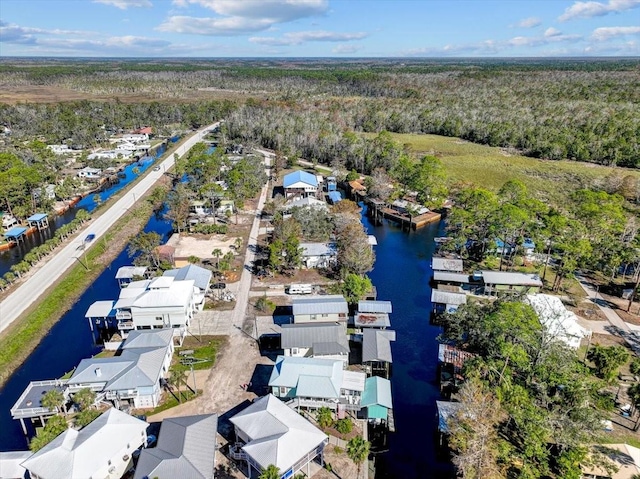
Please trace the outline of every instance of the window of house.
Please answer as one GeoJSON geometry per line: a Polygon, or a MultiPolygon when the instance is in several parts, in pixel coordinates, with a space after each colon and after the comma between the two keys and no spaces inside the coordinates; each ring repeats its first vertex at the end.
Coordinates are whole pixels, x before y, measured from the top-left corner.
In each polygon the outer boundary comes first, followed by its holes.
{"type": "Polygon", "coordinates": [[[310,319],[313,320],[314,320],[318,317],[317,316],[316,314],[312,314],[311,316],[310,314],[310,319]]]}
{"type": "Polygon", "coordinates": [[[154,324],[153,329],[163,329],[162,325],[155,325],[154,324]]]}
{"type": "Polygon", "coordinates": [[[141,326],[137,329],[144,330],[150,330],[151,328],[150,324],[145,326],[141,326]]]}
{"type": "Polygon", "coordinates": [[[282,386],[279,389],[279,393],[282,397],[283,396],[287,394],[287,388],[282,386]]]}
{"type": "Polygon", "coordinates": [[[294,355],[298,354],[298,348],[292,348],[291,350],[291,354],[294,355]]]}
{"type": "Polygon", "coordinates": [[[159,316],[155,317],[155,320],[158,321],[162,321],[163,319],[163,317],[162,316],[159,316]]]}
{"type": "Polygon", "coordinates": [[[324,318],[328,317],[330,315],[326,314],[322,314],[321,316],[324,318]]]}
{"type": "Polygon", "coordinates": [[[342,318],[346,317],[346,314],[344,313],[339,313],[339,314],[338,316],[342,318]]]}

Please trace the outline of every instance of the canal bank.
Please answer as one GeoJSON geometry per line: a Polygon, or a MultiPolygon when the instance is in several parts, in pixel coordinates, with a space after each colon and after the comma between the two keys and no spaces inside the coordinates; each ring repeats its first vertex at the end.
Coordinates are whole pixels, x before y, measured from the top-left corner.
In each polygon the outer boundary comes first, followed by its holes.
{"type": "Polygon", "coordinates": [[[444,236],[444,222],[433,223],[415,231],[408,232],[391,221],[385,220],[378,227],[366,216],[366,206],[362,214],[362,221],[369,234],[373,234],[377,239],[375,267],[369,275],[377,290],[378,299],[391,301],[393,305],[391,328],[397,332],[397,341],[392,343],[393,361],[391,378],[396,432],[389,435],[389,451],[376,456],[376,479],[393,479],[401,477],[407,479],[442,478],[454,477],[451,462],[438,460],[436,449],[436,412],[435,401],[440,398],[436,377],[438,345],[436,338],[442,329],[430,324],[431,298],[430,280],[432,275],[431,260],[435,250],[434,237],[444,236]]]}

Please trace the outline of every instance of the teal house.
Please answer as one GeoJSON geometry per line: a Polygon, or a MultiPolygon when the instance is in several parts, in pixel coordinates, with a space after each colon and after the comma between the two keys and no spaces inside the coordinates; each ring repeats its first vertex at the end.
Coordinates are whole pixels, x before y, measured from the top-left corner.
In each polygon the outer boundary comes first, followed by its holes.
{"type": "Polygon", "coordinates": [[[374,376],[366,379],[364,391],[362,395],[361,404],[362,408],[366,410],[367,419],[377,422],[388,420],[392,407],[391,384],[389,380],[381,377],[374,376]]]}

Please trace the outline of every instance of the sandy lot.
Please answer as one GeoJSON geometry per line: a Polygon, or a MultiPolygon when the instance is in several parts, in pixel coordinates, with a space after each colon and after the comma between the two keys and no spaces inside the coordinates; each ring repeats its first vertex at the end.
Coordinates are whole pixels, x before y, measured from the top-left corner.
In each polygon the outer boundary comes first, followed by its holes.
{"type": "Polygon", "coordinates": [[[206,259],[211,260],[216,258],[212,253],[216,248],[221,250],[221,257],[230,251],[236,252],[231,248],[235,243],[236,237],[227,238],[227,235],[212,235],[207,237],[199,236],[189,236],[173,234],[166,244],[176,248],[175,253],[175,258],[186,258],[190,256],[196,256],[202,259],[206,259]]]}

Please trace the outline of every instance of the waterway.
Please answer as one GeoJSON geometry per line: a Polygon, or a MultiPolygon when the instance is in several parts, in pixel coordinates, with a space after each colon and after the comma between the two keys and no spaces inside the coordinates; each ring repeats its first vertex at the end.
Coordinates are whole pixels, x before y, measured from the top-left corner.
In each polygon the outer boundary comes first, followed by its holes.
{"type": "Polygon", "coordinates": [[[440,398],[436,375],[438,344],[436,339],[442,328],[430,325],[431,297],[430,280],[432,276],[431,259],[435,249],[434,237],[444,235],[444,221],[407,233],[391,222],[386,221],[380,226],[374,226],[363,213],[362,221],[369,233],[375,235],[378,244],[375,248],[376,258],[374,270],[368,274],[377,290],[378,299],[392,301],[391,328],[397,332],[397,340],[392,345],[393,362],[391,380],[396,432],[389,435],[389,451],[376,457],[377,479],[402,478],[406,479],[445,478],[453,477],[452,465],[447,461],[439,461],[436,452],[437,437],[435,433],[437,425],[435,401],[440,398]]]}
{"type": "MultiPolygon", "coordinates": [[[[122,266],[132,264],[132,260],[125,249],[97,279],[63,317],[51,329],[34,351],[17,371],[9,379],[0,391],[0,451],[27,449],[27,442],[22,433],[19,421],[11,419],[10,410],[30,381],[58,378],[75,367],[83,359],[98,353],[101,349],[93,347],[90,329],[84,315],[91,304],[97,300],[118,299],[119,287],[115,278],[116,271],[122,266]]],[[[151,217],[145,228],[145,232],[154,231],[162,235],[164,243],[171,233],[171,224],[159,214],[151,217]]]]}
{"type": "MultiPolygon", "coordinates": [[[[50,216],[49,227],[26,236],[25,241],[13,248],[0,252],[0,277],[10,270],[12,266],[20,262],[31,249],[42,244],[52,237],[57,229],[66,224],[70,223],[75,217],[79,209],[84,209],[90,212],[94,211],[99,205],[95,200],[96,195],[91,194],[81,199],[77,204],[60,215],[50,216]]],[[[101,204],[123,189],[144,172],[159,158],[164,154],[167,148],[164,142],[155,149],[153,156],[146,156],[137,161],[126,166],[122,172],[125,178],[120,178],[118,182],[108,185],[97,193],[101,204]]],[[[168,141],[173,143],[177,142],[179,137],[175,136],[168,141]]]]}
{"type": "MultiPolygon", "coordinates": [[[[397,340],[393,345],[392,387],[396,432],[389,435],[389,451],[376,457],[377,479],[405,478],[412,479],[452,477],[451,463],[439,461],[436,452],[436,414],[435,401],[440,398],[436,378],[437,350],[436,338],[441,328],[429,324],[431,307],[430,298],[431,259],[435,246],[433,238],[443,234],[444,223],[436,224],[409,233],[388,222],[376,227],[363,214],[363,222],[369,233],[377,237],[375,269],[369,274],[377,289],[379,299],[393,301],[392,328],[397,331],[397,340]]],[[[97,300],[116,299],[119,291],[114,277],[118,267],[132,263],[125,250],[83,295],[68,313],[55,325],[30,357],[8,381],[0,392],[0,450],[24,449],[26,444],[18,422],[11,419],[9,410],[30,381],[59,377],[74,367],[82,359],[98,352],[92,345],[90,331],[84,316],[90,304],[97,300]]],[[[166,222],[153,217],[146,226],[145,231],[155,231],[167,237],[171,226],[166,222]]]]}

